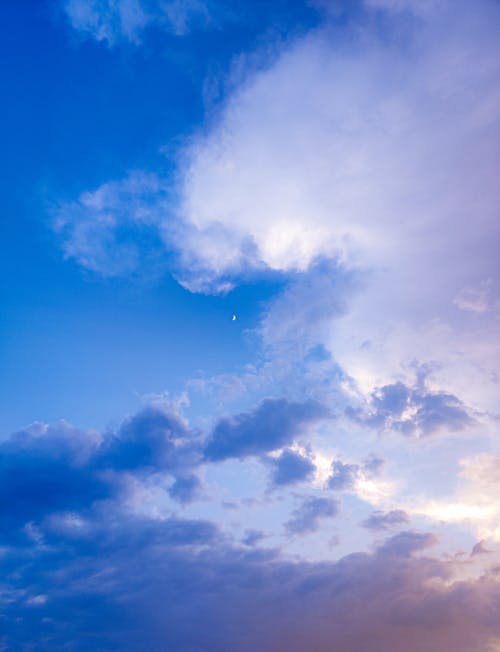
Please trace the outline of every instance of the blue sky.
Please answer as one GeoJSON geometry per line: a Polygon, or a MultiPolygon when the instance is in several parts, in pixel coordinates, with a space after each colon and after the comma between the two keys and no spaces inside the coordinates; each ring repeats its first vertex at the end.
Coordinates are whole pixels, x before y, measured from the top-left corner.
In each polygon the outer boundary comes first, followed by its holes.
{"type": "Polygon", "coordinates": [[[2,411],[2,426],[6,433],[34,419],[68,419],[87,426],[102,427],[134,406],[137,394],[177,388],[200,369],[210,374],[232,368],[246,361],[241,326],[228,323],[236,301],[247,328],[269,291],[266,286],[242,288],[233,298],[194,295],[182,290],[170,275],[142,268],[133,278],[104,278],[89,274],[61,255],[58,240],[51,229],[51,212],[57,203],[109,178],[121,177],[127,170],[147,166],[171,174],[174,162],[161,148],[176,150],[204,118],[204,85],[212,70],[226,72],[236,51],[255,42],[266,25],[261,23],[259,11],[222,38],[219,30],[187,36],[190,44],[161,32],[152,34],[146,51],[121,43],[113,50],[72,33],[62,7],[52,3],[7,3],[4,10],[2,45],[6,62],[2,75],[7,101],[2,105],[5,155],[1,192],[6,201],[4,223],[9,244],[4,255],[3,326],[4,359],[1,386],[6,405],[2,411]]]}
{"type": "Polygon", "coordinates": [[[259,2],[212,0],[26,0],[1,6],[3,164],[0,180],[3,203],[0,460],[0,650],[170,650],[174,652],[458,650],[480,652],[500,650],[498,562],[499,518],[499,322],[500,6],[496,0],[329,0],[259,2]]]}

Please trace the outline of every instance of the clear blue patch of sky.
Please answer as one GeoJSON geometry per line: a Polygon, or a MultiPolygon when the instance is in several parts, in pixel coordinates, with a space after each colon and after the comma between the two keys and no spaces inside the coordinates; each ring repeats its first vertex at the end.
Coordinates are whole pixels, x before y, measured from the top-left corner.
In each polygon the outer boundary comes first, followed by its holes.
{"type": "Polygon", "coordinates": [[[2,398],[0,438],[33,420],[67,419],[83,426],[99,426],[134,406],[134,394],[180,388],[184,379],[201,369],[208,374],[231,370],[248,360],[249,346],[243,332],[254,325],[263,301],[277,289],[280,280],[262,279],[221,298],[190,294],[169,277],[156,282],[126,279],[104,280],[63,259],[47,210],[51,203],[76,197],[80,192],[126,175],[129,169],[146,169],[168,174],[171,163],[160,151],[161,145],[176,144],[202,125],[205,114],[203,87],[208,75],[227,73],[235,56],[262,46],[264,41],[297,35],[318,22],[318,14],[306,2],[239,2],[233,12],[235,19],[212,31],[197,31],[181,39],[154,28],[144,35],[143,47],[122,44],[115,48],[84,39],[71,30],[56,2],[23,1],[0,4],[0,88],[3,100],[0,104],[2,231],[3,252],[0,261],[2,319],[0,323],[0,394],[2,398]],[[231,323],[232,311],[238,312],[238,322],[231,323]]]}

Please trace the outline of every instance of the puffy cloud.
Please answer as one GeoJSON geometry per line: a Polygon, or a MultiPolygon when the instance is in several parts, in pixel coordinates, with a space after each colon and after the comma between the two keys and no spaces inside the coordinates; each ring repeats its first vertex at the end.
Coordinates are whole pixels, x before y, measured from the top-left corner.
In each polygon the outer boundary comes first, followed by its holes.
{"type": "Polygon", "coordinates": [[[192,501],[199,495],[201,488],[201,483],[198,477],[192,474],[178,476],[168,491],[170,496],[181,503],[187,503],[192,501]]]}
{"type": "Polygon", "coordinates": [[[232,458],[243,458],[251,456],[258,456],[290,444],[297,438],[301,437],[308,426],[329,415],[328,411],[319,403],[312,401],[301,403],[290,402],[285,399],[265,399],[252,411],[221,419],[215,426],[205,446],[205,458],[210,461],[217,461],[232,458]]]}
{"type": "Polygon", "coordinates": [[[430,547],[437,543],[437,537],[432,534],[409,531],[405,531],[390,538],[381,545],[378,551],[378,555],[393,557],[407,557],[417,552],[430,547]]]}
{"type": "Polygon", "coordinates": [[[284,649],[297,652],[313,648],[319,652],[369,649],[378,652],[404,647],[411,652],[422,652],[429,649],[486,650],[490,640],[500,635],[496,613],[500,599],[499,581],[490,570],[480,577],[454,582],[464,563],[438,560],[421,555],[433,541],[428,535],[409,532],[390,539],[372,553],[353,554],[334,562],[310,563],[286,560],[273,551],[242,550],[223,540],[210,523],[170,519],[162,522],[137,520],[126,524],[102,523],[91,539],[74,541],[52,538],[50,548],[33,548],[24,552],[11,550],[1,558],[4,620],[2,643],[9,649],[23,649],[34,645],[42,651],[67,647],[110,650],[168,649],[183,652],[196,649],[218,652],[284,649]]]}
{"type": "Polygon", "coordinates": [[[201,458],[197,447],[191,443],[189,431],[176,415],[151,407],[126,420],[115,432],[100,434],[93,431],[81,431],[62,422],[53,426],[38,424],[16,433],[0,444],[0,498],[2,505],[0,516],[4,536],[8,539],[13,531],[31,523],[39,523],[45,516],[55,513],[70,515],[88,511],[108,500],[118,500],[121,494],[129,489],[128,474],[149,478],[160,472],[174,476],[175,480],[170,492],[177,500],[186,501],[195,495],[197,486],[189,472],[201,458]]]}
{"type": "Polygon", "coordinates": [[[331,518],[336,516],[339,510],[339,505],[337,501],[331,499],[319,497],[307,497],[299,507],[294,510],[290,518],[285,525],[287,532],[291,535],[300,535],[316,531],[320,526],[322,520],[326,518],[331,518]]]}
{"type": "Polygon", "coordinates": [[[20,526],[33,520],[37,520],[49,511],[79,509],[86,508],[95,501],[107,498],[112,492],[108,484],[96,473],[91,470],[90,465],[101,443],[99,435],[93,432],[82,432],[62,422],[52,427],[38,424],[14,434],[8,439],[0,444],[0,517],[2,536],[8,536],[11,528],[20,526]]]}
{"type": "Polygon", "coordinates": [[[269,461],[273,469],[271,478],[273,485],[280,486],[294,484],[312,478],[316,469],[315,465],[307,456],[297,453],[292,450],[286,449],[276,458],[271,458],[269,461]]]}
{"type": "Polygon", "coordinates": [[[331,467],[332,473],[328,480],[328,487],[334,490],[350,490],[354,488],[360,470],[358,465],[346,464],[339,460],[333,460],[331,467]]]}
{"type": "MultiPolygon", "coordinates": [[[[2,540],[0,559],[0,601],[2,605],[2,645],[7,649],[52,649],[111,650],[168,649],[184,652],[196,649],[218,652],[284,649],[297,652],[313,647],[319,651],[364,649],[369,645],[374,652],[400,648],[400,641],[411,652],[433,649],[484,650],[500,632],[496,613],[500,604],[500,583],[494,569],[496,555],[473,555],[465,562],[424,557],[425,550],[435,543],[434,535],[404,531],[369,553],[353,553],[334,562],[291,561],[274,549],[259,549],[256,545],[266,535],[253,529],[246,532],[242,547],[232,543],[216,525],[206,519],[182,518],[169,514],[146,515],[126,509],[126,497],[116,490],[116,475],[130,476],[131,471],[152,476],[172,465],[172,441],[181,449],[190,435],[177,416],[150,407],[124,423],[115,433],[82,432],[63,424],[52,427],[36,424],[3,442],[0,449],[2,540]],[[470,577],[471,564],[492,560],[478,578],[470,577]],[[17,505],[19,519],[12,517],[17,505]]],[[[293,512],[287,524],[288,534],[299,535],[314,531],[338,513],[337,501],[311,495],[293,512]]],[[[478,468],[494,468],[487,459],[469,463],[467,473],[472,476],[478,468]]]]}
{"type": "Polygon", "coordinates": [[[363,414],[362,409],[349,406],[346,410],[346,414],[358,422],[382,429],[391,429],[407,434],[417,433],[421,436],[429,435],[438,432],[454,432],[462,430],[471,425],[475,422],[461,401],[454,395],[437,391],[428,391],[420,381],[416,386],[410,387],[399,381],[375,389],[370,398],[370,406],[367,413],[363,414]]]}
{"type": "Polygon", "coordinates": [[[137,470],[145,468],[154,469],[171,469],[180,466],[188,453],[189,432],[178,416],[154,407],[148,407],[132,417],[125,420],[116,433],[110,433],[103,444],[99,452],[99,463],[120,470],[137,470]]]}
{"type": "MultiPolygon", "coordinates": [[[[183,162],[184,183],[178,212],[186,228],[176,242],[187,270],[186,285],[194,290],[215,290],[253,269],[273,269],[292,277],[292,286],[280,298],[288,314],[271,310],[263,324],[263,336],[270,341],[296,336],[297,347],[303,347],[302,332],[312,332],[366,397],[377,387],[411,383],[415,362],[429,364],[429,397],[423,401],[419,428],[431,433],[447,426],[456,431],[474,425],[466,419],[464,404],[480,411],[495,410],[493,378],[499,363],[497,257],[499,192],[494,171],[499,168],[498,29],[500,14],[494,2],[430,2],[423,13],[392,11],[385,13],[383,31],[371,11],[361,14],[340,33],[331,26],[296,41],[266,69],[250,77],[229,98],[211,128],[193,142],[183,162]],[[491,278],[489,303],[494,309],[470,313],[463,305],[484,305],[462,289],[482,287],[491,278]],[[312,268],[322,259],[334,261],[311,293],[306,294],[312,268]],[[345,293],[337,281],[342,275],[357,279],[345,293]]],[[[385,5],[413,7],[421,3],[399,2],[385,5]]]]}
{"type": "Polygon", "coordinates": [[[175,191],[155,175],[136,173],[60,206],[56,211],[67,254],[103,274],[127,273],[140,267],[145,255],[133,234],[138,230],[153,242],[152,251],[176,250],[178,278],[191,290],[224,291],[254,270],[273,269],[295,278],[281,299],[287,318],[278,320],[274,311],[262,323],[262,339],[270,342],[306,332],[309,347],[312,333],[332,354],[338,368],[368,396],[375,388],[409,382],[416,360],[430,366],[429,389],[435,396],[422,413],[422,427],[434,431],[446,416],[454,430],[466,425],[460,402],[482,412],[495,410],[496,393],[491,380],[499,363],[497,255],[499,190],[495,173],[499,166],[498,31],[500,16],[496,3],[480,0],[476,3],[428,2],[419,16],[398,9],[425,6],[408,0],[375,1],[343,22],[341,34],[329,23],[284,48],[268,67],[248,76],[231,94],[208,129],[193,137],[180,159],[175,191]],[[314,292],[306,293],[319,258],[329,260],[329,267],[316,274],[314,292]],[[399,10],[384,12],[384,31],[374,17],[380,8],[399,10]],[[356,278],[356,286],[340,289],[345,279],[356,278]],[[306,328],[307,322],[321,324],[317,330],[306,328]]]}
{"type": "MultiPolygon", "coordinates": [[[[194,142],[186,175],[183,215],[198,230],[199,238],[194,235],[192,254],[214,274],[243,264],[263,264],[274,269],[289,270],[306,269],[317,256],[334,256],[351,264],[404,263],[404,254],[432,254],[419,248],[428,237],[438,237],[440,246],[455,248],[470,233],[460,201],[471,202],[470,185],[454,189],[452,210],[439,208],[451,192],[450,182],[469,173],[467,162],[453,158],[464,143],[471,155],[482,156],[481,164],[487,172],[497,158],[485,140],[486,132],[492,135],[497,108],[493,28],[487,21],[499,18],[487,2],[472,13],[464,3],[457,12],[449,1],[429,21],[417,21],[404,51],[396,43],[377,41],[377,34],[357,34],[356,48],[335,41],[327,31],[305,39],[286,52],[274,65],[248,81],[229,101],[216,126],[206,138],[194,142]],[[466,67],[458,69],[448,62],[459,55],[464,47],[474,58],[462,61],[466,67]],[[387,76],[387,65],[394,60],[396,47],[399,57],[397,75],[387,76]],[[465,77],[474,82],[474,98],[460,89],[465,77]],[[452,214],[459,218],[465,232],[450,232],[452,214]],[[428,165],[436,154],[439,167],[438,179],[432,176],[437,164],[428,165]],[[466,129],[465,140],[456,140],[457,128],[466,129]],[[473,13],[475,32],[467,28],[473,13]],[[418,241],[406,241],[413,231],[418,241]],[[443,130],[442,115],[450,119],[443,130]],[[454,32],[445,31],[451,23],[454,32]]],[[[482,228],[494,229],[490,207],[481,204],[482,228]]],[[[490,200],[497,193],[489,174],[485,182],[490,200]]],[[[438,261],[432,258],[434,272],[438,261]]]]}
{"type": "Polygon", "coordinates": [[[385,530],[393,527],[407,524],[410,520],[408,514],[402,510],[392,510],[386,513],[376,510],[366,519],[362,523],[363,527],[374,530],[385,530]]]}
{"type": "Polygon", "coordinates": [[[132,235],[138,230],[155,244],[152,251],[175,250],[178,255],[176,274],[191,290],[227,291],[238,278],[256,269],[274,269],[292,276],[295,282],[280,298],[287,318],[278,320],[279,310],[269,313],[260,330],[264,341],[271,343],[305,333],[307,347],[320,340],[345,375],[353,380],[367,397],[376,388],[409,381],[416,360],[430,366],[429,390],[444,394],[421,412],[423,429],[436,430],[446,417],[454,430],[467,425],[460,402],[484,412],[494,410],[496,393],[491,380],[500,360],[496,335],[498,314],[496,250],[499,196],[494,170],[498,169],[498,45],[496,35],[500,19],[497,4],[482,0],[476,3],[428,2],[418,16],[398,9],[423,7],[423,3],[377,0],[342,25],[343,36],[329,24],[292,43],[267,68],[250,75],[227,99],[209,128],[193,138],[179,161],[180,185],[173,194],[167,180],[138,172],[59,207],[58,216],[67,254],[103,274],[127,273],[140,267],[145,255],[132,235]],[[373,7],[397,10],[385,12],[383,38],[373,7]],[[311,275],[319,258],[329,260],[329,268],[311,275]],[[398,37],[405,30],[404,46],[398,37]],[[314,292],[306,293],[313,279],[314,292]]]}

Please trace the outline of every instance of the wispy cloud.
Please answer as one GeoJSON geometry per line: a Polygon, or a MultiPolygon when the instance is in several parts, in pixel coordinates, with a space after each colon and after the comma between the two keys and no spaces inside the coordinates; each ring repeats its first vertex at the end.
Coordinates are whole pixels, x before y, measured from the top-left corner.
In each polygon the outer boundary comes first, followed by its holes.
{"type": "Polygon", "coordinates": [[[69,22],[73,28],[88,38],[104,42],[111,47],[123,42],[139,45],[142,40],[144,31],[148,28],[155,26],[177,36],[182,36],[196,28],[204,28],[212,24],[212,17],[207,3],[201,0],[65,0],[63,6],[69,22]]]}

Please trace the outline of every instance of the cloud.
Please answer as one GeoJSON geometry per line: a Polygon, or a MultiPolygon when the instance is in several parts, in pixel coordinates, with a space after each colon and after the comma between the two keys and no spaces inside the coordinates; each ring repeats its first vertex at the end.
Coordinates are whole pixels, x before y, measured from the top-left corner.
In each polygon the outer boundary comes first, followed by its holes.
{"type": "MultiPolygon", "coordinates": [[[[296,346],[305,347],[300,335],[313,331],[346,377],[350,377],[366,397],[376,388],[400,382],[409,386],[415,360],[432,366],[428,399],[423,400],[419,428],[428,433],[450,426],[451,431],[472,427],[463,404],[480,411],[495,410],[493,379],[499,362],[497,310],[469,314],[453,302],[466,287],[477,288],[485,278],[492,279],[491,291],[498,289],[497,255],[492,243],[498,241],[500,195],[494,172],[499,167],[498,126],[500,107],[497,82],[499,67],[497,32],[500,20],[497,4],[485,1],[472,4],[445,1],[427,3],[426,11],[359,12],[339,30],[328,24],[291,44],[266,68],[250,76],[230,95],[213,124],[193,141],[182,162],[179,217],[186,227],[175,243],[187,272],[178,274],[193,291],[210,291],[266,268],[298,280],[296,289],[282,293],[283,311],[271,312],[263,322],[262,336],[272,342],[282,337],[291,341],[297,326],[296,346]],[[306,294],[312,271],[323,259],[330,262],[329,270],[318,272],[312,293],[306,294]],[[344,293],[338,280],[347,277],[357,280],[344,293]]],[[[420,3],[385,2],[386,8],[401,6],[417,8],[420,3]]],[[[489,297],[492,307],[499,298],[489,297]]]]}
{"type": "Polygon", "coordinates": [[[386,463],[384,459],[372,454],[368,456],[368,457],[362,467],[365,473],[370,477],[375,477],[380,474],[386,463]]]}
{"type": "Polygon", "coordinates": [[[188,452],[187,443],[190,438],[190,434],[186,427],[177,415],[166,412],[160,408],[148,407],[132,417],[125,420],[116,433],[111,433],[106,439],[99,452],[99,464],[119,470],[139,470],[144,468],[155,469],[171,469],[179,467],[188,452]]]}
{"type": "Polygon", "coordinates": [[[436,536],[432,534],[409,531],[405,531],[393,536],[383,543],[378,550],[379,556],[400,557],[408,557],[420,551],[435,545],[438,541],[436,536]]]}
{"type": "Polygon", "coordinates": [[[175,252],[175,275],[191,291],[224,292],[253,273],[272,270],[297,281],[282,296],[284,319],[271,312],[262,323],[262,340],[291,339],[297,325],[296,343],[305,331],[307,344],[318,339],[343,373],[367,398],[376,388],[403,382],[407,387],[416,361],[433,366],[429,386],[435,401],[421,411],[422,427],[432,432],[444,425],[444,414],[454,429],[474,425],[463,418],[461,403],[483,412],[495,410],[496,394],[492,381],[499,362],[497,256],[499,191],[495,171],[499,166],[498,28],[500,16],[497,4],[485,0],[457,5],[449,0],[424,3],[398,0],[376,0],[346,17],[341,29],[328,19],[318,28],[289,43],[268,65],[250,73],[224,100],[210,124],[196,133],[180,156],[175,185],[150,173],[136,173],[59,206],[58,217],[66,254],[104,275],[125,274],[151,267],[149,250],[154,258],[175,252]],[[145,236],[151,245],[143,249],[139,243],[145,236]],[[313,283],[315,289],[307,297],[307,285],[313,283]],[[308,321],[320,326],[307,330],[308,321]],[[322,270],[317,261],[329,261],[322,270]]]}
{"type": "Polygon", "coordinates": [[[60,203],[52,209],[54,227],[61,239],[65,256],[74,259],[82,266],[105,277],[131,274],[158,261],[164,253],[164,247],[157,233],[158,225],[168,210],[168,188],[156,174],[134,171],[122,180],[105,183],[95,190],[82,193],[77,200],[60,203]]]}
{"type": "Polygon", "coordinates": [[[471,556],[487,554],[492,554],[492,551],[486,548],[484,544],[486,542],[482,541],[479,541],[479,542],[475,544],[471,552],[471,556]]]}
{"type": "Polygon", "coordinates": [[[143,34],[146,29],[155,26],[177,36],[183,36],[193,29],[207,27],[212,21],[207,3],[200,0],[144,0],[66,0],[63,5],[68,21],[73,28],[87,37],[106,44],[111,47],[121,42],[128,42],[137,46],[141,43],[143,34]]]}
{"type": "Polygon", "coordinates": [[[242,543],[247,546],[254,546],[264,539],[268,536],[263,532],[259,530],[251,529],[245,530],[245,535],[243,539],[242,538],[242,543]]]}
{"type": "Polygon", "coordinates": [[[399,381],[375,389],[370,398],[370,405],[367,412],[363,414],[363,410],[349,406],[346,410],[346,414],[356,421],[378,428],[398,431],[407,434],[415,433],[421,436],[430,435],[439,432],[453,432],[460,431],[475,423],[474,419],[469,415],[465,406],[456,396],[443,392],[427,390],[421,381],[410,387],[399,381]]]}
{"type": "Polygon", "coordinates": [[[349,296],[358,289],[359,281],[354,273],[350,274],[330,261],[322,260],[315,263],[305,272],[290,275],[287,283],[282,291],[270,301],[259,325],[258,332],[267,350],[272,350],[274,354],[279,353],[290,355],[290,349],[294,350],[295,356],[300,352],[304,356],[309,355],[311,360],[315,355],[318,361],[330,359],[331,355],[321,344],[324,339],[324,333],[332,319],[337,318],[346,311],[349,296]]]}
{"type": "Polygon", "coordinates": [[[350,490],[354,488],[360,469],[358,465],[346,464],[339,460],[333,460],[331,467],[332,473],[328,480],[328,488],[335,490],[350,490]]]}
{"type": "Polygon", "coordinates": [[[493,294],[492,289],[492,279],[488,279],[481,281],[478,287],[463,287],[453,301],[453,302],[459,309],[474,313],[483,313],[491,309],[492,297],[493,294]]]}
{"type": "Polygon", "coordinates": [[[243,550],[223,540],[210,523],[170,519],[162,522],[139,520],[117,524],[102,522],[90,540],[71,541],[52,537],[50,549],[34,547],[26,551],[12,550],[1,558],[4,595],[10,596],[4,605],[3,643],[9,649],[23,649],[34,645],[41,650],[69,648],[114,650],[165,649],[186,652],[196,649],[218,652],[285,649],[294,652],[313,648],[319,652],[369,649],[378,652],[404,647],[410,652],[432,649],[484,650],[489,640],[499,635],[498,621],[494,616],[500,597],[499,584],[494,575],[486,573],[478,579],[452,582],[461,564],[421,556],[433,540],[426,534],[408,533],[392,538],[372,553],[354,553],[335,562],[309,563],[285,560],[274,551],[243,550]]]}
{"type": "MultiPolygon", "coordinates": [[[[187,652],[197,649],[218,652],[286,649],[293,652],[363,649],[379,652],[404,646],[410,652],[432,649],[483,650],[500,632],[496,614],[500,593],[495,553],[469,557],[467,563],[424,556],[436,540],[432,534],[404,531],[369,553],[353,553],[333,562],[291,561],[274,549],[258,549],[263,532],[247,530],[242,548],[210,520],[157,513],[153,516],[130,510],[124,492],[111,493],[117,485],[107,475],[128,477],[134,469],[153,478],[158,470],[172,465],[170,441],[182,447],[188,435],[176,415],[149,408],[124,422],[114,435],[84,432],[62,424],[50,427],[37,424],[14,435],[0,445],[2,544],[0,552],[0,601],[2,605],[2,645],[7,649],[40,649],[119,650],[164,649],[187,652]],[[469,574],[476,559],[492,561],[476,578],[469,574]],[[145,447],[137,447],[142,435],[145,447]]],[[[288,534],[299,535],[314,531],[339,513],[337,501],[311,495],[293,512],[287,524],[288,534]]]]}
{"type": "Polygon", "coordinates": [[[470,521],[474,524],[475,534],[478,539],[494,541],[500,541],[500,529],[498,525],[498,521],[500,514],[500,505],[498,499],[498,494],[500,486],[500,453],[494,452],[469,456],[459,460],[458,482],[454,492],[449,496],[430,501],[422,506],[421,511],[445,522],[457,522],[470,521]]]}
{"type": "MultiPolygon", "coordinates": [[[[497,105],[493,40],[487,20],[497,18],[493,7],[484,2],[475,13],[475,32],[466,31],[469,13],[463,4],[457,13],[451,3],[443,3],[445,17],[436,9],[428,21],[418,21],[410,32],[408,46],[404,51],[397,43],[377,41],[369,23],[354,26],[355,48],[326,33],[314,33],[286,51],[274,64],[251,79],[231,97],[213,131],[193,143],[185,179],[183,214],[194,229],[191,255],[216,275],[227,269],[263,264],[277,270],[305,270],[319,256],[334,257],[348,264],[403,263],[407,244],[405,240],[413,229],[419,238],[438,237],[440,245],[454,247],[467,233],[450,233],[449,213],[432,207],[432,201],[448,198],[453,175],[463,176],[468,164],[452,159],[457,149],[456,128],[466,129],[466,148],[489,157],[480,163],[489,167],[496,155],[485,145],[483,128],[492,132],[497,105]],[[466,77],[489,96],[476,96],[484,108],[490,102],[489,114],[480,117],[469,96],[459,89],[466,77]],[[457,57],[464,46],[474,57],[460,70],[448,65],[448,57],[457,57]],[[432,177],[433,166],[427,167],[435,154],[439,156],[439,184],[432,177]],[[386,69],[398,51],[398,73],[389,77],[386,69]],[[441,116],[445,113],[453,123],[442,129],[441,116]],[[453,35],[446,35],[445,26],[454,25],[453,35]],[[452,110],[460,101],[460,110],[452,110]]],[[[459,198],[470,204],[467,188],[454,187],[453,206],[464,221],[464,208],[458,204],[459,198]]],[[[491,209],[483,205],[483,217],[493,229],[491,209]]],[[[489,198],[497,192],[488,184],[489,198]]]]}
{"type": "Polygon", "coordinates": [[[313,462],[306,456],[288,449],[282,452],[277,458],[271,458],[269,462],[273,470],[271,479],[273,486],[280,486],[294,484],[310,479],[314,474],[316,468],[313,462]]]}
{"type": "Polygon", "coordinates": [[[337,501],[331,499],[318,497],[310,497],[305,499],[299,507],[293,511],[291,517],[285,525],[288,534],[293,535],[300,535],[310,533],[316,531],[320,526],[322,520],[328,518],[334,518],[338,513],[339,509],[339,505],[337,501]]]}
{"type": "Polygon", "coordinates": [[[0,499],[2,506],[0,513],[3,534],[8,538],[14,530],[36,523],[49,514],[61,514],[84,513],[107,501],[120,500],[123,493],[127,494],[130,488],[129,475],[133,475],[139,483],[142,478],[151,479],[159,472],[175,477],[174,483],[170,490],[176,500],[186,501],[195,496],[197,488],[196,481],[189,472],[198,463],[200,456],[197,447],[192,444],[190,433],[176,415],[168,413],[158,408],[150,407],[125,420],[117,430],[102,434],[92,431],[81,431],[63,422],[54,425],[36,424],[16,433],[0,444],[0,499]]]}
{"type": "Polygon", "coordinates": [[[434,6],[439,6],[440,0],[364,0],[365,5],[369,8],[378,10],[393,11],[409,11],[418,14],[425,13],[432,10],[434,6]]]}
{"type": "Polygon", "coordinates": [[[402,510],[392,510],[386,513],[376,510],[366,519],[362,523],[363,527],[374,530],[385,530],[393,527],[407,524],[410,520],[408,514],[402,510]]]}
{"type": "Polygon", "coordinates": [[[192,474],[190,475],[186,475],[178,476],[169,489],[169,494],[173,499],[178,501],[181,503],[188,503],[194,500],[199,495],[201,488],[201,483],[198,477],[192,474]]]}
{"type": "Polygon", "coordinates": [[[0,444],[0,517],[2,536],[8,536],[11,528],[19,527],[33,520],[37,520],[49,511],[79,509],[84,509],[97,500],[102,500],[110,496],[112,491],[108,484],[88,467],[101,443],[99,435],[93,432],[83,432],[62,422],[51,427],[38,424],[14,434],[8,439],[0,444]]]}
{"type": "Polygon", "coordinates": [[[218,461],[231,458],[243,458],[251,456],[258,456],[290,444],[296,439],[303,436],[308,426],[329,415],[328,411],[322,406],[316,402],[310,401],[299,403],[290,402],[285,399],[265,399],[252,411],[221,419],[215,426],[205,446],[205,458],[209,461],[218,461]]]}

